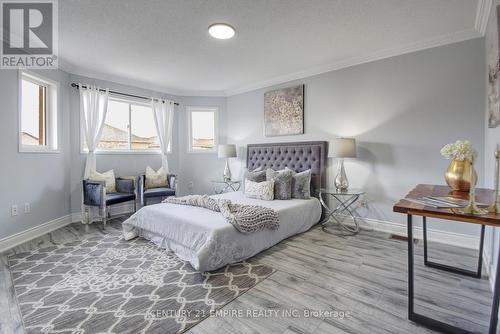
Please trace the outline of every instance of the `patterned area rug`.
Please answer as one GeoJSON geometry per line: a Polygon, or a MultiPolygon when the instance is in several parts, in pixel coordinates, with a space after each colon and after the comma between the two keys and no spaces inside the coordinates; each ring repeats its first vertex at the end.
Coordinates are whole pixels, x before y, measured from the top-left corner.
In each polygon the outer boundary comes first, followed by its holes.
{"type": "Polygon", "coordinates": [[[245,262],[228,266],[214,272],[200,273],[172,253],[158,248],[144,239],[125,241],[119,236],[95,237],[15,255],[9,256],[9,264],[25,328],[27,333],[174,333],[185,331],[252,287],[274,272],[271,267],[245,262]]]}

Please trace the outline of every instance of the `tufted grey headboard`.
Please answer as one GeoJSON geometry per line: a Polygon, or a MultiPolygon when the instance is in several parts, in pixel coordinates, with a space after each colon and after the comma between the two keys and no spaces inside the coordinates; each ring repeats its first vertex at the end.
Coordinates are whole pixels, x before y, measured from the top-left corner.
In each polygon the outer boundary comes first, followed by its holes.
{"type": "Polygon", "coordinates": [[[309,142],[268,143],[260,144],[249,144],[247,147],[247,169],[252,170],[261,166],[265,168],[271,168],[275,170],[280,170],[287,167],[297,172],[311,169],[312,173],[311,187],[314,191],[326,185],[326,177],[327,141],[311,141],[309,142]]]}

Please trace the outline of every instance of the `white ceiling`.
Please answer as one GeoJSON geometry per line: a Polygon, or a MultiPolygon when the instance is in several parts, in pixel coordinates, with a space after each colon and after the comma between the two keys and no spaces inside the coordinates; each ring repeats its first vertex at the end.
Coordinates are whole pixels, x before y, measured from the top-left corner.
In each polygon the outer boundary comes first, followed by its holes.
{"type": "Polygon", "coordinates": [[[482,36],[492,0],[148,0],[59,0],[59,54],[62,68],[74,73],[150,88],[178,95],[229,95],[311,75],[408,52],[482,36]],[[208,36],[207,27],[216,22],[230,23],[236,30],[236,37],[230,40],[216,40],[208,36]]]}

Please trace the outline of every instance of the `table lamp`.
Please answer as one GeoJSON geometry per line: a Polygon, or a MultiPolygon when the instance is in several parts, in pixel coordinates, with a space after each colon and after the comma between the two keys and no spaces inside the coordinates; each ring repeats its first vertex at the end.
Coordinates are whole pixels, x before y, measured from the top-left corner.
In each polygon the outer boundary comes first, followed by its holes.
{"type": "Polygon", "coordinates": [[[355,138],[337,138],[329,143],[329,152],[328,157],[337,158],[339,159],[337,175],[334,182],[335,186],[338,191],[347,191],[349,184],[345,171],[344,166],[344,158],[356,158],[357,156],[355,138]]]}
{"type": "Polygon", "coordinates": [[[226,162],[224,171],[223,176],[224,181],[231,181],[231,173],[228,161],[230,157],[231,158],[237,157],[236,150],[236,146],[233,144],[224,144],[222,145],[218,145],[218,157],[221,158],[226,158],[226,162]]]}

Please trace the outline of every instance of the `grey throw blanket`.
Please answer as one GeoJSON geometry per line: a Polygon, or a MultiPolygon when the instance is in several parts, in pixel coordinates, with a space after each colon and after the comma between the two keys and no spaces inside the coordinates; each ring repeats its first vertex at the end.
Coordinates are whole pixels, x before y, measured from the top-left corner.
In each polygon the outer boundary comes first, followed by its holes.
{"type": "Polygon", "coordinates": [[[162,202],[166,203],[202,207],[216,212],[220,212],[226,220],[230,223],[239,231],[243,233],[252,233],[266,228],[274,230],[279,229],[279,219],[278,214],[275,210],[268,208],[254,205],[234,204],[229,200],[223,199],[215,199],[205,195],[191,195],[182,197],[169,197],[162,202]]]}

